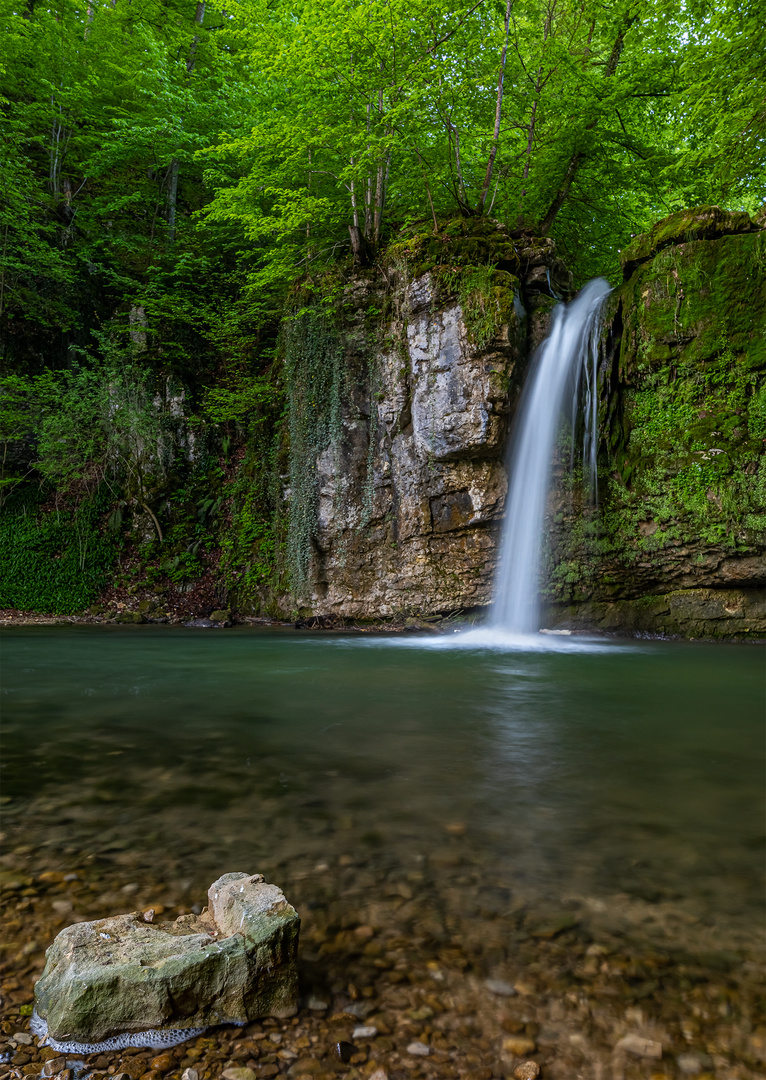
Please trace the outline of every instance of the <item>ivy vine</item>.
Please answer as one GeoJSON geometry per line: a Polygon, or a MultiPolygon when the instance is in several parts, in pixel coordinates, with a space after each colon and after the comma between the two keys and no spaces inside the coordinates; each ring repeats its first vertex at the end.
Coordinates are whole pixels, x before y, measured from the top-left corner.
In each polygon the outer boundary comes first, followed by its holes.
{"type": "Polygon", "coordinates": [[[289,458],[289,520],[287,540],[287,558],[290,581],[294,594],[301,599],[307,593],[313,542],[317,534],[319,487],[317,459],[330,447],[335,457],[334,468],[336,477],[340,477],[340,452],[342,437],[342,413],[347,381],[341,337],[324,313],[303,309],[285,327],[285,369],[288,403],[290,451],[289,458]]]}

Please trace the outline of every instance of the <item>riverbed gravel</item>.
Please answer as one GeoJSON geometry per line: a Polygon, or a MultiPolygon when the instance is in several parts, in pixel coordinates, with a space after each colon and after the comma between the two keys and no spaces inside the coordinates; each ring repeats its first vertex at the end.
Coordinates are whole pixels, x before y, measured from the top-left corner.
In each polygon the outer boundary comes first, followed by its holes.
{"type": "Polygon", "coordinates": [[[302,916],[300,960],[301,1002],[298,1014],[287,1020],[263,1019],[244,1028],[219,1028],[163,1053],[137,1049],[83,1056],[60,1054],[29,1033],[33,986],[44,965],[44,950],[63,925],[124,910],[152,908],[164,917],[199,908],[205,893],[165,864],[161,877],[125,846],[99,852],[74,851],[31,832],[27,821],[6,821],[0,887],[4,931],[1,954],[0,1080],[47,1077],[69,1080],[255,1080],[405,1079],[518,1080],[621,1080],[696,1077],[700,1080],[755,1080],[761,1076],[766,1036],[758,1010],[760,971],[757,959],[741,946],[723,948],[706,927],[667,904],[641,904],[623,895],[595,904],[586,897],[531,907],[472,850],[467,836],[446,832],[443,847],[412,863],[370,845],[339,853],[328,851],[323,863],[308,865],[299,857],[276,860],[269,877],[281,885],[302,916]]]}

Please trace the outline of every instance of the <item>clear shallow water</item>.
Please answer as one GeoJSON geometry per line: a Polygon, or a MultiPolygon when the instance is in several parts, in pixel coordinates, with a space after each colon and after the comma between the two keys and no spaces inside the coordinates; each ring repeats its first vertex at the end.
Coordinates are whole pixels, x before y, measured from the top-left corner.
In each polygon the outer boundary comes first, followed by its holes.
{"type": "Polygon", "coordinates": [[[2,634],[3,821],[41,851],[98,857],[130,850],[142,866],[166,868],[201,888],[226,869],[303,871],[379,850],[409,866],[468,850],[474,860],[509,880],[528,902],[621,895],[641,903],[673,905],[730,931],[754,926],[762,914],[764,684],[762,650],[734,646],[653,642],[624,645],[555,638],[546,650],[487,648],[481,636],[455,635],[453,640],[278,633],[28,627],[2,634]]]}

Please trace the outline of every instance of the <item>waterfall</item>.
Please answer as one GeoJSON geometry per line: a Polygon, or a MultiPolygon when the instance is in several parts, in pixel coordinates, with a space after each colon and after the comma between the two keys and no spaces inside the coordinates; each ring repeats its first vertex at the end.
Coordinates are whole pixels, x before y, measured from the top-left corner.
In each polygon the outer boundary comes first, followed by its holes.
{"type": "Polygon", "coordinates": [[[545,512],[555,446],[567,390],[571,393],[573,440],[584,380],[585,416],[583,464],[590,472],[589,490],[593,501],[596,495],[597,416],[598,410],[596,375],[602,309],[610,288],[606,281],[598,278],[584,287],[573,302],[555,307],[549,335],[535,355],[519,405],[511,447],[509,485],[490,625],[510,633],[533,633],[539,629],[539,583],[545,512]]]}

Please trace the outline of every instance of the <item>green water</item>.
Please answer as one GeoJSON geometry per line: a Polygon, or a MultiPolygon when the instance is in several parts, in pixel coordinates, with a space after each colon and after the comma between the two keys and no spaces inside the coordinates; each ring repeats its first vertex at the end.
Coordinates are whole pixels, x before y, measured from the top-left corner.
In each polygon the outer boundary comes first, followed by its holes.
{"type": "Polygon", "coordinates": [[[358,862],[383,857],[409,867],[462,852],[491,879],[508,881],[527,901],[618,896],[647,905],[674,905],[705,924],[745,930],[762,917],[764,656],[757,647],[654,642],[543,652],[438,647],[402,639],[158,628],[27,627],[2,633],[3,824],[49,863],[122,857],[157,877],[186,877],[193,892],[229,869],[266,870],[284,877],[333,863],[343,855],[358,862]]]}

